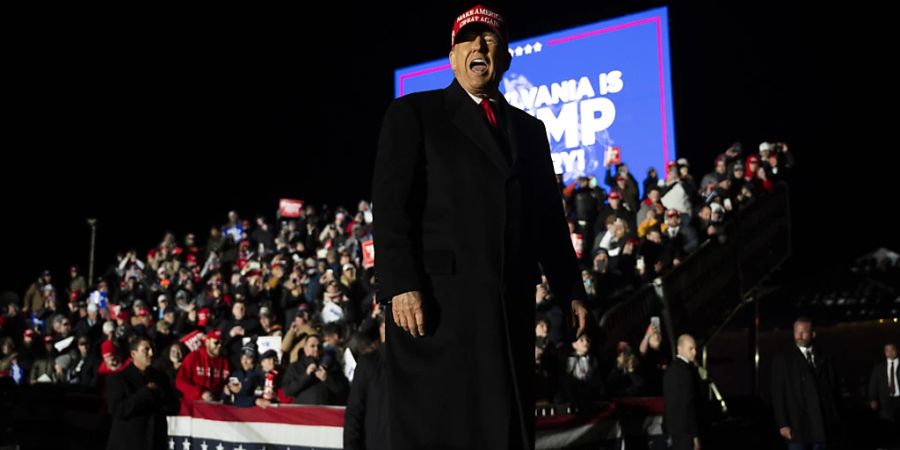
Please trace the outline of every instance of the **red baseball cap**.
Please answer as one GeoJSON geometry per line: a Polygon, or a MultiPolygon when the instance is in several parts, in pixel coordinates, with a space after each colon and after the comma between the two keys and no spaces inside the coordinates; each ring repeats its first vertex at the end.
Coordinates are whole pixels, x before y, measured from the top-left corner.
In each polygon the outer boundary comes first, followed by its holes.
{"type": "Polygon", "coordinates": [[[23,334],[23,337],[34,337],[35,335],[35,331],[32,329],[26,329],[23,334]]]}
{"type": "Polygon", "coordinates": [[[456,42],[456,38],[460,31],[467,26],[479,24],[483,26],[486,26],[496,33],[504,42],[508,42],[508,35],[504,18],[499,13],[481,5],[477,5],[463,13],[455,19],[451,35],[451,48],[456,42]]]}
{"type": "Polygon", "coordinates": [[[199,310],[197,316],[197,324],[200,326],[206,326],[206,325],[208,321],[210,312],[209,308],[204,307],[199,310]]]}
{"type": "Polygon", "coordinates": [[[622,197],[621,193],[619,191],[615,191],[615,190],[611,192],[610,193],[608,196],[609,199],[621,199],[622,197]]]}
{"type": "Polygon", "coordinates": [[[211,339],[222,340],[222,334],[220,330],[216,329],[214,329],[206,334],[206,339],[211,339]]]}
{"type": "Polygon", "coordinates": [[[103,357],[114,355],[116,352],[114,344],[110,341],[109,340],[105,340],[101,345],[101,353],[103,357]]]}

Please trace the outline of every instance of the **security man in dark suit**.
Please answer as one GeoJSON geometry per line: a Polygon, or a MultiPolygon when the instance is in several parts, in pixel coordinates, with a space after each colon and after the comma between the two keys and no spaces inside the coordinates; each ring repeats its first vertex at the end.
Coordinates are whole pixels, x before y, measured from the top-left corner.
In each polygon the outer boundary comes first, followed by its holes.
{"type": "Polygon", "coordinates": [[[896,343],[889,343],[884,346],[885,359],[874,367],[869,381],[868,394],[871,408],[878,413],[878,417],[882,423],[883,429],[887,431],[882,438],[885,444],[893,446],[900,445],[900,422],[898,418],[900,414],[900,364],[898,360],[896,343]]]}
{"type": "Polygon", "coordinates": [[[830,358],[813,345],[815,334],[811,320],[807,318],[797,318],[793,327],[795,344],[773,360],[772,396],[775,419],[781,435],[787,442],[790,450],[812,449],[817,450],[825,449],[826,443],[836,443],[838,426],[837,395],[836,374],[830,358]]]}
{"type": "Polygon", "coordinates": [[[107,448],[111,450],[127,449],[132,450],[168,450],[167,437],[168,433],[166,415],[177,415],[179,408],[179,400],[172,386],[172,381],[162,372],[151,366],[153,353],[149,339],[142,337],[135,337],[130,343],[131,362],[119,372],[108,377],[106,391],[108,408],[112,418],[112,423],[107,448]]]}
{"type": "Polygon", "coordinates": [[[699,450],[701,446],[701,432],[702,422],[701,418],[702,396],[701,383],[695,363],[696,355],[696,343],[692,335],[684,334],[677,339],[677,352],[676,356],[666,370],[663,379],[664,411],[664,427],[672,442],[672,448],[678,450],[699,450]]]}

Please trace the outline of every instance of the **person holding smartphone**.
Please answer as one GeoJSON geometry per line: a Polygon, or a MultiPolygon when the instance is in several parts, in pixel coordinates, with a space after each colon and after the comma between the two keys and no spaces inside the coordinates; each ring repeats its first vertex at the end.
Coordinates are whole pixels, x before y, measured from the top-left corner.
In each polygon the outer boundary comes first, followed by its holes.
{"type": "Polygon", "coordinates": [[[263,373],[255,368],[257,352],[255,348],[251,346],[246,346],[242,348],[240,358],[240,367],[231,373],[225,385],[223,395],[223,400],[225,404],[241,407],[249,407],[254,406],[256,398],[255,390],[263,385],[264,381],[263,373]]]}
{"type": "Polygon", "coordinates": [[[643,362],[641,369],[645,381],[644,390],[647,395],[662,395],[662,381],[664,372],[670,362],[664,351],[661,351],[663,338],[661,331],[660,316],[653,316],[642,340],[639,346],[640,357],[643,362]]]}

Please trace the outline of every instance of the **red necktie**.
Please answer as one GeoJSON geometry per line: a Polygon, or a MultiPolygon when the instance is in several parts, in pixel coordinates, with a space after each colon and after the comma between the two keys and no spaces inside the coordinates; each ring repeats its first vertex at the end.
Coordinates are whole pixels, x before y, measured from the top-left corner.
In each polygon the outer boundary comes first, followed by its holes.
{"type": "Polygon", "coordinates": [[[481,100],[480,104],[484,112],[488,122],[495,128],[497,128],[497,122],[496,117],[491,106],[491,102],[486,98],[481,100]]]}

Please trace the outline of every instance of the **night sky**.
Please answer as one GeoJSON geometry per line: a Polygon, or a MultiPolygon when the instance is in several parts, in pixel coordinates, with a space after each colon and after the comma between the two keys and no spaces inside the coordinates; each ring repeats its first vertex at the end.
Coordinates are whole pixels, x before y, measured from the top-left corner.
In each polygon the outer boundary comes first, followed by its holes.
{"type": "MultiPolygon", "coordinates": [[[[134,247],[145,253],[169,229],[181,239],[188,230],[205,237],[211,225],[221,225],[229,208],[249,217],[262,212],[273,219],[278,197],[302,198],[309,203],[352,206],[369,195],[375,144],[383,113],[393,94],[393,69],[446,56],[452,20],[472,2],[353,3],[324,2],[303,10],[277,11],[219,10],[35,12],[6,18],[16,24],[4,55],[5,146],[2,169],[2,237],[9,243],[0,267],[0,291],[12,290],[21,295],[40,270],[50,268],[59,282],[71,263],[87,268],[89,231],[85,218],[98,217],[98,269],[112,263],[116,251],[134,247]]],[[[897,187],[888,160],[894,151],[897,91],[881,59],[897,53],[890,45],[890,17],[855,2],[826,11],[793,9],[757,2],[684,1],[669,5],[675,123],[679,156],[689,157],[695,178],[709,170],[713,158],[736,140],[754,151],[761,140],[787,140],[798,161],[797,184],[792,191],[796,264],[810,266],[842,262],[883,245],[900,251],[894,219],[897,187]]],[[[487,2],[505,12],[513,41],[660,6],[666,2],[555,2],[487,2]]]]}

